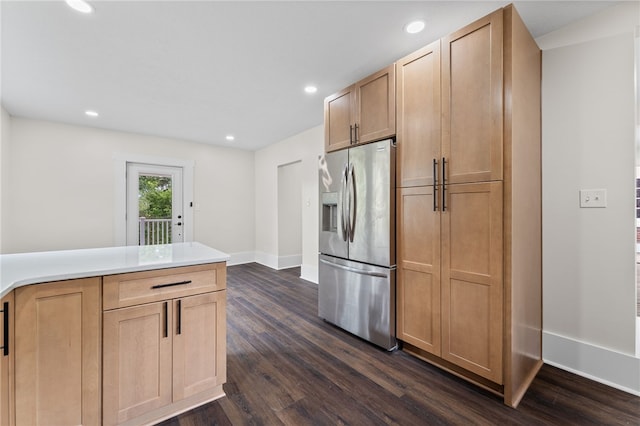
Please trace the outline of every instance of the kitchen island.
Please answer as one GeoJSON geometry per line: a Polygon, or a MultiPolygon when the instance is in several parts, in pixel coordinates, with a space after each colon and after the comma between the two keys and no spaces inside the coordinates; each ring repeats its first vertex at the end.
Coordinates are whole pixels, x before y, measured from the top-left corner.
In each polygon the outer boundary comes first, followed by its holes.
{"type": "Polygon", "coordinates": [[[226,381],[226,263],[229,255],[198,243],[179,243],[164,245],[119,247],[0,255],[0,284],[2,333],[0,359],[0,424],[152,424],[223,396],[222,384],[226,381]]]}

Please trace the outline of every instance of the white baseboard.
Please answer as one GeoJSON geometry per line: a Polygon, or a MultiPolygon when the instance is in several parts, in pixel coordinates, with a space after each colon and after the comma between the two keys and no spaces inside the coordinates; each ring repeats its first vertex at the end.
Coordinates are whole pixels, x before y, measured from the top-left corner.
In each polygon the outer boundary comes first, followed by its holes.
{"type": "Polygon", "coordinates": [[[304,265],[304,263],[301,267],[301,274],[300,278],[309,281],[313,283],[318,284],[318,269],[317,265],[304,265]]]}
{"type": "Polygon", "coordinates": [[[640,316],[638,317],[636,317],[636,357],[640,358],[640,316]]]}
{"type": "Polygon", "coordinates": [[[274,269],[278,270],[278,256],[258,251],[255,254],[255,262],[274,269]]]}
{"type": "Polygon", "coordinates": [[[299,267],[302,263],[302,253],[297,255],[279,256],[278,259],[278,269],[286,269],[294,267],[299,267]]]}
{"type": "Polygon", "coordinates": [[[640,358],[618,352],[555,334],[544,330],[543,335],[543,359],[545,363],[632,394],[640,396],[640,358]]]}
{"type": "Polygon", "coordinates": [[[231,259],[227,263],[228,266],[255,262],[255,252],[240,252],[238,253],[234,253],[230,254],[231,259]]]}

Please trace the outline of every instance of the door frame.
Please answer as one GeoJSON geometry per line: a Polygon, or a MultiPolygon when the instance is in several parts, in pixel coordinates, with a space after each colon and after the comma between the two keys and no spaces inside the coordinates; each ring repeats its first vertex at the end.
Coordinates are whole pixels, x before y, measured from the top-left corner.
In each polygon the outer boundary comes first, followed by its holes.
{"type": "Polygon", "coordinates": [[[193,219],[194,170],[195,162],[191,160],[123,153],[114,153],[113,157],[114,165],[114,246],[126,246],[127,242],[126,236],[127,188],[127,181],[126,177],[127,163],[139,163],[162,166],[175,167],[179,167],[183,169],[182,183],[183,189],[183,224],[184,242],[192,242],[194,226],[193,219]]]}
{"type": "MultiPolygon", "coordinates": [[[[139,216],[139,181],[141,176],[150,176],[154,175],[165,176],[170,176],[172,184],[171,216],[170,221],[172,240],[174,242],[184,242],[183,221],[183,217],[184,197],[182,193],[184,186],[182,183],[183,168],[179,167],[159,166],[154,164],[127,162],[127,218],[135,210],[137,219],[139,216]],[[173,240],[179,234],[178,241],[173,240]],[[176,225],[179,221],[182,225],[176,225]]],[[[127,245],[135,245],[132,240],[138,240],[140,235],[139,221],[127,220],[127,245]]]]}

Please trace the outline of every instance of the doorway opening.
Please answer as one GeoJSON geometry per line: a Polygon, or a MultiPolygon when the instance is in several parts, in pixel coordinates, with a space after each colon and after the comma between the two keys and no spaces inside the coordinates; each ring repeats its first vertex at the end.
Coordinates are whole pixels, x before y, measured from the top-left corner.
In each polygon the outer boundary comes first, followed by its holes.
{"type": "Polygon", "coordinates": [[[278,269],[284,269],[302,266],[302,161],[297,161],[290,163],[278,166],[278,269]]]}
{"type": "Polygon", "coordinates": [[[184,241],[183,195],[182,190],[183,172],[182,168],[138,163],[127,163],[127,196],[126,235],[127,245],[148,245],[178,243],[184,241]]]}

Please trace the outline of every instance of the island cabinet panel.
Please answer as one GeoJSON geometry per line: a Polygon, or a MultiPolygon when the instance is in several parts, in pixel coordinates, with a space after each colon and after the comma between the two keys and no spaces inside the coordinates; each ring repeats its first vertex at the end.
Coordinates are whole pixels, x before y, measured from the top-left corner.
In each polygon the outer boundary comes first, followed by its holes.
{"type": "Polygon", "coordinates": [[[226,382],[226,310],[226,301],[225,292],[215,292],[189,297],[174,301],[174,324],[176,324],[176,331],[173,337],[173,399],[181,399],[190,397],[202,391],[213,388],[226,382]]]}
{"type": "Polygon", "coordinates": [[[201,265],[146,271],[104,276],[104,310],[111,309],[170,299],[173,298],[226,289],[226,265],[222,263],[201,265]]]}
{"type": "Polygon", "coordinates": [[[101,278],[87,278],[21,287],[15,290],[16,308],[15,323],[15,420],[17,425],[75,424],[95,425],[101,423],[101,348],[100,343],[101,329],[101,278]]]}
{"type": "Polygon", "coordinates": [[[0,342],[0,425],[15,425],[14,387],[14,357],[15,349],[14,344],[15,340],[14,319],[14,312],[15,308],[14,297],[14,292],[11,292],[0,300],[0,334],[1,332],[0,342]]]}
{"type": "Polygon", "coordinates": [[[172,343],[168,323],[171,313],[171,304],[167,302],[155,303],[109,311],[104,314],[104,389],[103,395],[104,411],[104,425],[119,424],[152,410],[171,403],[172,372],[171,357],[172,343]]]}
{"type": "Polygon", "coordinates": [[[226,381],[226,267],[224,262],[191,267],[122,274],[104,277],[104,294],[103,373],[104,377],[103,404],[103,425],[125,424],[132,425],[153,423],[223,396],[222,384],[226,381]],[[137,300],[139,304],[127,306],[137,300]]]}

